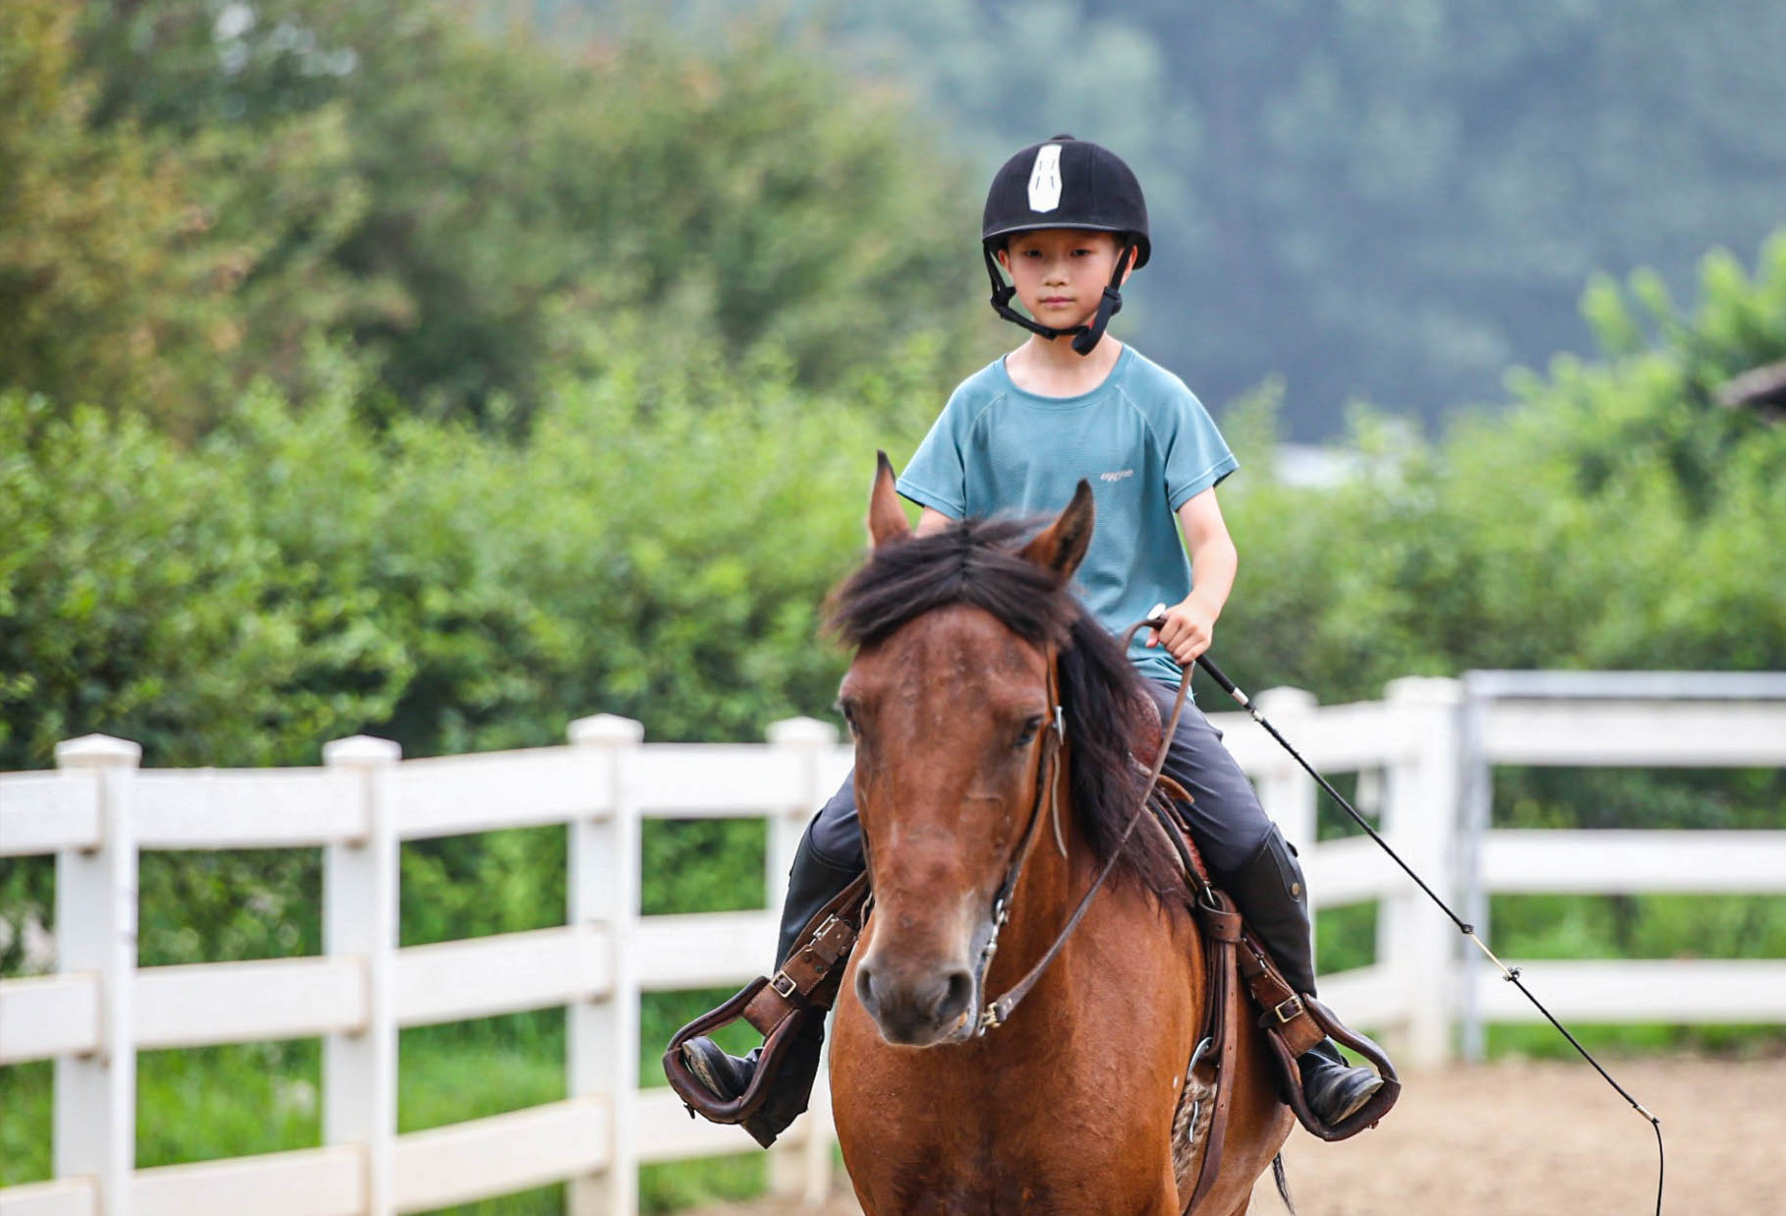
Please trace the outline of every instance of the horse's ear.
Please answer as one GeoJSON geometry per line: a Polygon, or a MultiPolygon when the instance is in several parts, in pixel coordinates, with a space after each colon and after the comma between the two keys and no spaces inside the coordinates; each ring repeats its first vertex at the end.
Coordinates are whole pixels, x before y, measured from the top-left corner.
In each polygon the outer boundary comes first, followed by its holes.
{"type": "Polygon", "coordinates": [[[1052,571],[1061,584],[1070,579],[1085,555],[1091,540],[1095,519],[1094,497],[1088,481],[1081,478],[1072,500],[1055,521],[1028,543],[1022,551],[1022,556],[1052,571]]]}
{"type": "Polygon", "coordinates": [[[867,526],[872,546],[878,548],[884,545],[909,538],[911,530],[897,497],[894,470],[885,452],[881,451],[877,453],[877,470],[870,496],[867,526]]]}

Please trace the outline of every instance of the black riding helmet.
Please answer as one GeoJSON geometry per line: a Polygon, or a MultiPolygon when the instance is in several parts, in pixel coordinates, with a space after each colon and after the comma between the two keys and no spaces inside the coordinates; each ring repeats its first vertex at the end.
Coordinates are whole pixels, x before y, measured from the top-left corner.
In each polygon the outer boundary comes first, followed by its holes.
{"type": "Polygon", "coordinates": [[[1018,152],[995,175],[985,205],[982,234],[983,254],[992,285],[991,305],[1001,317],[1049,339],[1073,333],[1073,350],[1087,356],[1100,340],[1112,316],[1121,309],[1120,286],[1125,266],[1132,256],[1134,269],[1146,264],[1152,251],[1143,190],[1134,174],[1118,156],[1099,145],[1063,134],[1018,152]],[[1014,233],[1054,228],[1083,229],[1115,233],[1122,243],[1110,283],[1105,288],[1092,324],[1061,330],[1041,324],[1010,307],[1016,288],[1003,280],[995,255],[1014,233]]]}

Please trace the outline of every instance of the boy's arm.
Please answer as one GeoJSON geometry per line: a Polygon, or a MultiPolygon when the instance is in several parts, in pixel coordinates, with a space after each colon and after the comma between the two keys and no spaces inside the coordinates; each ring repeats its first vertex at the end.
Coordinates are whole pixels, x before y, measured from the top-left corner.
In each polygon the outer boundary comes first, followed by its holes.
{"type": "Polygon", "coordinates": [[[954,521],[951,517],[929,506],[923,506],[915,529],[916,535],[922,537],[941,531],[954,521]]]}
{"type": "Polygon", "coordinates": [[[1238,556],[1216,499],[1213,486],[1193,496],[1180,506],[1178,515],[1193,573],[1193,591],[1181,602],[1168,608],[1164,627],[1150,635],[1146,645],[1163,644],[1178,662],[1187,667],[1211,646],[1214,625],[1228,598],[1237,570],[1238,556]]]}

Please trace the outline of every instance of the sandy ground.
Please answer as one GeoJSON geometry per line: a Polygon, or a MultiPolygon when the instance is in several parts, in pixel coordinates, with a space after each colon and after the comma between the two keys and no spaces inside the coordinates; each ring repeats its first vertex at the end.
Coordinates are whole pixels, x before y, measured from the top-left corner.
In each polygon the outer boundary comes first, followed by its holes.
{"type": "MultiPolygon", "coordinates": [[[[1586,1066],[1515,1062],[1409,1076],[1398,1108],[1378,1128],[1348,1142],[1326,1145],[1297,1129],[1284,1154],[1300,1216],[1504,1216],[1529,1213],[1565,1216],[1647,1216],[1655,1205],[1656,1147],[1651,1127],[1586,1066]]],[[[1760,1216],[1786,1212],[1786,1059],[1743,1062],[1683,1060],[1614,1061],[1612,1074],[1662,1120],[1668,1156],[1664,1211],[1679,1216],[1760,1216]]],[[[859,1209],[842,1196],[824,1209],[755,1205],[710,1211],[700,1216],[783,1216],[795,1212],[850,1216],[859,1209]]],[[[1273,1216],[1284,1211],[1267,1178],[1256,1193],[1252,1213],[1273,1216]]]]}

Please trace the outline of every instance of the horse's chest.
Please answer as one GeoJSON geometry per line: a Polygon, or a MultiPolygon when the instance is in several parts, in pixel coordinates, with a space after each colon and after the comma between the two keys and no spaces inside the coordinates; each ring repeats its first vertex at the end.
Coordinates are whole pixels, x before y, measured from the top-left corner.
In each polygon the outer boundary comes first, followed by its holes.
{"type": "Polygon", "coordinates": [[[862,1189],[873,1216],[924,1216],[931,1213],[1076,1213],[1129,1210],[1120,1197],[1132,1190],[1139,1205],[1160,1177],[1144,1132],[1138,1127],[1133,1108],[1109,1094],[1066,1094],[1008,1079],[977,1089],[936,1082],[924,1093],[895,1088],[872,1111],[838,1109],[838,1123],[851,1176],[862,1189]]]}
{"type": "Polygon", "coordinates": [[[967,1152],[957,1143],[933,1146],[903,1154],[881,1154],[862,1171],[852,1166],[852,1177],[862,1186],[875,1216],[913,1216],[1020,1213],[1024,1216],[1045,1216],[1123,1210],[1124,1204],[1110,1205],[1115,1193],[1125,1188],[1119,1180],[1122,1171],[1089,1169],[1087,1161],[1073,1161],[1071,1146],[1063,1145],[1057,1153],[1046,1157],[1014,1156],[1003,1151],[967,1152]]]}

